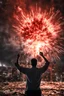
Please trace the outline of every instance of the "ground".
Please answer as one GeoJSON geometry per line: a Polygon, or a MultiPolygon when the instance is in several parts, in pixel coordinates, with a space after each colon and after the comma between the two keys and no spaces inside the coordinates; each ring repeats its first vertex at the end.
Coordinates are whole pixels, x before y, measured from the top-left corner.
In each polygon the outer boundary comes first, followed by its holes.
{"type": "MultiPolygon", "coordinates": [[[[0,96],[23,96],[22,94],[26,93],[25,92],[25,88],[26,82],[0,82],[0,96]],[[2,94],[3,94],[4,95],[2,95],[2,94]]],[[[45,96],[64,96],[64,82],[41,82],[41,86],[40,87],[42,91],[42,94],[45,96]]]]}

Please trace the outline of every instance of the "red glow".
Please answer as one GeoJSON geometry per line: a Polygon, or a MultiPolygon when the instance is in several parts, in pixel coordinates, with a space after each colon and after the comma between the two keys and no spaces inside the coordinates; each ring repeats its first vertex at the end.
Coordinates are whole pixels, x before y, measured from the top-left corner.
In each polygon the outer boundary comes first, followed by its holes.
{"type": "MultiPolygon", "coordinates": [[[[46,56],[48,53],[48,57],[55,57],[55,58],[59,57],[59,53],[62,52],[63,52],[62,46],[61,45],[60,47],[61,43],[60,41],[64,40],[61,35],[62,33],[62,28],[61,30],[62,25],[60,13],[58,10],[55,14],[54,12],[51,8],[50,12],[44,11],[39,8],[34,8],[32,7],[30,12],[27,13],[23,11],[20,7],[18,7],[17,12],[19,12],[18,14],[14,14],[14,18],[17,22],[17,26],[16,24],[13,24],[13,29],[14,27],[15,31],[21,42],[20,42],[24,52],[31,55],[31,57],[34,57],[38,55],[41,50],[46,56]]],[[[16,40],[15,43],[17,42],[16,40]]]]}

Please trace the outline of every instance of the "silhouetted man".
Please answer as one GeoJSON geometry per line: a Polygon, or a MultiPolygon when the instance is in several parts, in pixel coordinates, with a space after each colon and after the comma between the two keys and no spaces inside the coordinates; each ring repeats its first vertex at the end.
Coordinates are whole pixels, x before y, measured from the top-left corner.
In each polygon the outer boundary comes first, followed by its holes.
{"type": "Polygon", "coordinates": [[[41,77],[42,73],[44,73],[47,69],[49,65],[49,61],[45,58],[42,52],[40,52],[40,54],[44,59],[46,61],[45,65],[41,68],[36,68],[37,62],[37,60],[35,58],[31,59],[32,68],[28,68],[20,67],[19,63],[18,65],[18,60],[19,56],[18,54],[17,61],[15,64],[15,65],[18,69],[19,71],[27,75],[27,80],[26,89],[26,93],[25,91],[26,96],[41,96],[41,92],[40,87],[41,77]]]}

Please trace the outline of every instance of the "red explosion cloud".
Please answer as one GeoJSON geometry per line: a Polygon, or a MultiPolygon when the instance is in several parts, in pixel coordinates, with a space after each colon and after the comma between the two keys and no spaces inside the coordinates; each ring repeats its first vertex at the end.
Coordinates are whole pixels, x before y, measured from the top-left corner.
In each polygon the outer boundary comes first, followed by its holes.
{"type": "Polygon", "coordinates": [[[16,44],[17,47],[19,47],[19,43],[20,44],[22,51],[26,54],[31,56],[28,58],[36,57],[39,53],[41,50],[44,54],[44,55],[52,61],[53,57],[54,58],[56,59],[60,57],[59,56],[63,51],[63,42],[64,38],[63,37],[64,32],[63,31],[63,27],[64,23],[62,22],[62,18],[60,12],[58,11],[54,12],[51,8],[49,12],[48,13],[45,9],[45,11],[40,8],[35,7],[37,8],[31,7],[31,8],[30,12],[26,12],[24,11],[18,6],[17,10],[17,14],[13,14],[15,15],[13,16],[15,21],[16,21],[16,24],[13,23],[13,28],[16,33],[16,36],[20,39],[18,39],[14,41],[13,40],[11,41],[14,46],[16,44]]]}

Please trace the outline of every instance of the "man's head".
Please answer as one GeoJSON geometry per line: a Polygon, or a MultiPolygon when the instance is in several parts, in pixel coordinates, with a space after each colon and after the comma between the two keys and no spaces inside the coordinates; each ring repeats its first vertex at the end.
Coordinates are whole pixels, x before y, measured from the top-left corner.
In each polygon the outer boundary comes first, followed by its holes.
{"type": "Polygon", "coordinates": [[[33,58],[32,57],[31,62],[32,67],[36,67],[37,63],[37,59],[33,58]]]}

